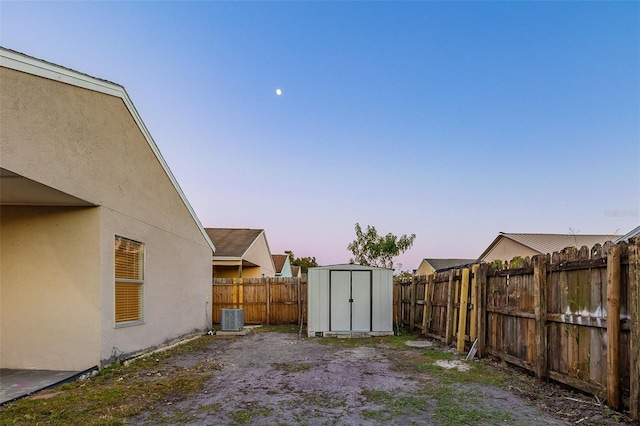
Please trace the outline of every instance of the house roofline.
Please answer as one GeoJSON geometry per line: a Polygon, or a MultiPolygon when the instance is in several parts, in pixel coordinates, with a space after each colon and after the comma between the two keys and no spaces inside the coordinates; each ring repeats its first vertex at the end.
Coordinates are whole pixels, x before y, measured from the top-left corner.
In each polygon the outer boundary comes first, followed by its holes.
{"type": "Polygon", "coordinates": [[[246,255],[249,250],[255,245],[260,236],[264,236],[264,240],[269,254],[269,259],[275,275],[276,267],[275,269],[275,264],[273,261],[272,254],[266,236],[265,230],[261,228],[260,232],[261,231],[247,248],[242,255],[242,259],[246,255]]]}
{"type": "Polygon", "coordinates": [[[124,87],[115,83],[90,76],[74,70],[23,54],[0,46],[0,66],[67,84],[120,98],[124,103],[171,182],[212,251],[215,252],[215,247],[183,192],[147,128],[124,87]]]}
{"type": "Polygon", "coordinates": [[[504,232],[499,232],[498,236],[492,242],[487,249],[485,249],[482,253],[477,259],[479,261],[483,259],[497,244],[501,238],[507,238],[507,237],[504,232]]]}

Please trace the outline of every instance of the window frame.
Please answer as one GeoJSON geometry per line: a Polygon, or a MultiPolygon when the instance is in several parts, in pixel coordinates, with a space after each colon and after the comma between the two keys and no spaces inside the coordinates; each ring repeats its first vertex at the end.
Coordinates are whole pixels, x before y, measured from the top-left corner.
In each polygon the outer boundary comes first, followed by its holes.
{"type": "Polygon", "coordinates": [[[116,251],[115,246],[113,251],[114,257],[113,269],[114,273],[113,279],[114,285],[113,295],[114,299],[114,328],[121,328],[145,324],[145,287],[146,265],[146,247],[145,243],[118,235],[114,235],[114,246],[118,240],[139,245],[142,252],[140,255],[141,269],[140,274],[142,279],[119,278],[116,273],[116,251]],[[138,284],[139,290],[139,306],[140,308],[139,319],[120,321],[117,320],[117,301],[116,294],[118,283],[138,284]]]}

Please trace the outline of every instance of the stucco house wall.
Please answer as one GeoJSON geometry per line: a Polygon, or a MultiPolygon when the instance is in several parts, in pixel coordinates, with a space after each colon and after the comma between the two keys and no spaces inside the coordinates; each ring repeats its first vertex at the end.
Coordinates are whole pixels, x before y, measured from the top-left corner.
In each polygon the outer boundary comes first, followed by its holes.
{"type": "Polygon", "coordinates": [[[290,277],[292,277],[292,270],[290,260],[288,256],[285,260],[284,264],[280,273],[278,276],[285,278],[290,277]]]}
{"type": "Polygon", "coordinates": [[[514,258],[519,256],[524,258],[528,256],[531,257],[540,253],[524,245],[512,240],[506,238],[502,238],[489,252],[479,260],[490,263],[497,259],[505,261],[510,261],[514,258]]]}
{"type": "Polygon", "coordinates": [[[100,296],[100,252],[99,248],[100,208],[10,206],[1,206],[0,211],[0,251],[2,255],[0,265],[1,294],[0,301],[0,357],[2,368],[50,369],[59,370],[82,370],[100,363],[100,321],[101,315],[100,296]]]}
{"type": "Polygon", "coordinates": [[[1,296],[2,306],[1,367],[9,363],[14,368],[77,369],[103,364],[116,357],[141,351],[182,335],[210,327],[211,269],[212,245],[123,88],[117,85],[2,49],[0,73],[1,168],[72,196],[93,207],[80,208],[60,207],[53,216],[48,206],[2,206],[1,296]],[[114,314],[114,242],[116,235],[142,242],[145,249],[145,274],[142,324],[116,328],[114,314]],[[26,319],[34,308],[27,303],[36,291],[56,307],[44,307],[42,315],[26,319]],[[39,330],[44,316],[49,323],[45,328],[52,333],[45,340],[53,344],[42,356],[36,354],[42,345],[32,341],[45,332],[39,330]],[[31,268],[28,283],[18,270],[18,266],[31,268]],[[47,280],[50,288],[42,289],[40,283],[54,270],[54,279],[47,280]],[[13,330],[20,330],[29,339],[18,340],[13,330]],[[43,263],[33,253],[49,254],[43,263]],[[56,308],[65,314],[50,315],[56,308]],[[66,346],[72,334],[76,342],[66,346]],[[7,249],[22,244],[19,251],[7,249]]]}
{"type": "Polygon", "coordinates": [[[418,276],[427,276],[434,272],[435,271],[433,267],[427,262],[423,260],[416,271],[415,275],[418,276]]]}
{"type": "MultiPolygon", "coordinates": [[[[243,257],[243,259],[256,265],[260,265],[260,270],[256,276],[251,276],[251,278],[271,277],[275,277],[275,269],[268,244],[264,232],[258,236],[254,242],[248,249],[243,257]]],[[[249,278],[248,271],[249,268],[243,268],[243,278],[249,278]]]]}

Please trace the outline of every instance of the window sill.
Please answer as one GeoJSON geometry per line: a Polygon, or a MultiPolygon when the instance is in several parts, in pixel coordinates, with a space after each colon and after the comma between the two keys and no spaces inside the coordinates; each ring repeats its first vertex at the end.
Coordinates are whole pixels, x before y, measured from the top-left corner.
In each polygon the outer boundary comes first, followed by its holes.
{"type": "Polygon", "coordinates": [[[144,321],[140,320],[141,321],[135,321],[116,323],[114,327],[114,328],[119,329],[117,328],[122,328],[134,326],[143,325],[145,324],[144,321]]]}

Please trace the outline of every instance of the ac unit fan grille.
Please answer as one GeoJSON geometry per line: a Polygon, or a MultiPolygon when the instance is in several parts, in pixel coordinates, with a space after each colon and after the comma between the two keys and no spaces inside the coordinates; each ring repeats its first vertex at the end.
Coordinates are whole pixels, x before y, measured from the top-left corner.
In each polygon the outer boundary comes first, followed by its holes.
{"type": "Polygon", "coordinates": [[[244,309],[221,309],[221,331],[242,331],[244,324],[244,309]]]}

